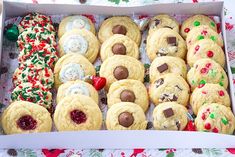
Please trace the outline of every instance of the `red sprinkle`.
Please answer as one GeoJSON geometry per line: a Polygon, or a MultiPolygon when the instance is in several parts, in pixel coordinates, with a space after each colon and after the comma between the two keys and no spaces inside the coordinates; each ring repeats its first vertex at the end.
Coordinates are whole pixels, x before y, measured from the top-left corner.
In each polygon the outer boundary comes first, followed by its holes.
{"type": "Polygon", "coordinates": [[[205,74],[209,71],[208,70],[207,68],[203,68],[199,71],[203,74],[205,74]]]}
{"type": "Polygon", "coordinates": [[[207,123],[204,125],[205,129],[210,130],[211,128],[211,124],[209,123],[207,123]]]}
{"type": "Polygon", "coordinates": [[[211,66],[211,63],[207,63],[206,66],[208,68],[212,67],[211,66]]]}
{"type": "Polygon", "coordinates": [[[213,127],[212,132],[217,133],[220,131],[216,128],[214,128],[213,127]]]}
{"type": "Polygon", "coordinates": [[[208,51],[207,54],[207,56],[210,58],[214,56],[212,55],[214,55],[212,51],[208,51]]]}
{"type": "Polygon", "coordinates": [[[198,88],[202,88],[205,84],[199,84],[198,88]]]}
{"type": "Polygon", "coordinates": [[[206,35],[208,32],[205,30],[204,29],[201,33],[202,35],[206,35]]]}
{"type": "Polygon", "coordinates": [[[188,33],[190,30],[190,28],[185,28],[184,31],[186,33],[188,33]]]}
{"type": "Polygon", "coordinates": [[[206,119],[206,116],[204,112],[201,117],[203,121],[204,120],[206,119]]]}
{"type": "Polygon", "coordinates": [[[202,91],[203,94],[207,94],[207,92],[206,91],[202,91]]]}
{"type": "Polygon", "coordinates": [[[219,91],[218,92],[219,96],[224,96],[225,95],[223,91],[221,90],[219,91]]]}
{"type": "Polygon", "coordinates": [[[200,47],[198,44],[195,48],[195,51],[198,51],[200,47]]]}

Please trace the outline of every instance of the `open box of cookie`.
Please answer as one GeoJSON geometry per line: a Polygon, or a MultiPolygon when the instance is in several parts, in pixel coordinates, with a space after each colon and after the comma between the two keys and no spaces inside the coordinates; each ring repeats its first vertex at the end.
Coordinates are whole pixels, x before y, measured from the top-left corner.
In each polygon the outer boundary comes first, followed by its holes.
{"type": "MultiPolygon", "coordinates": [[[[153,113],[162,115],[167,118],[177,115],[181,116],[185,112],[183,106],[188,105],[189,95],[189,86],[184,80],[187,70],[180,59],[171,60],[171,58],[163,57],[156,57],[159,55],[164,56],[164,49],[156,49],[155,43],[156,39],[166,35],[175,31],[166,27],[160,35],[153,30],[151,38],[147,39],[147,45],[145,44],[147,33],[141,33],[142,41],[133,29],[131,33],[137,40],[133,39],[136,43],[127,42],[124,48],[120,43],[111,49],[117,49],[117,53],[121,54],[129,49],[128,44],[131,46],[133,52],[132,57],[114,56],[116,60],[110,60],[108,55],[100,52],[100,56],[94,63],[96,57],[90,55],[86,56],[87,60],[82,57],[67,54],[60,58],[54,67],[55,79],[55,88],[60,88],[57,93],[57,97],[53,97],[53,103],[60,102],[60,110],[56,109],[53,117],[55,126],[53,132],[3,135],[0,136],[0,148],[86,148],[172,148],[222,148],[235,146],[235,135],[218,134],[209,132],[183,131],[167,131],[167,127],[172,128],[168,130],[184,130],[188,124],[182,119],[179,124],[178,120],[173,127],[169,124],[164,125],[166,130],[161,129],[161,124],[149,123],[147,126],[147,121],[153,121],[153,113]],[[83,64],[88,74],[93,75],[97,72],[93,66],[94,65],[99,71],[99,75],[105,77],[107,82],[105,89],[99,90],[100,104],[98,109],[96,105],[98,101],[98,96],[93,90],[92,100],[80,95],[74,97],[64,98],[62,93],[67,90],[66,86],[61,87],[66,78],[59,75],[64,64],[71,62],[83,64]],[[89,105],[93,108],[88,115],[92,117],[90,122],[94,129],[88,128],[89,131],[69,131],[68,126],[66,121],[60,119],[66,111],[66,105],[77,101],[89,105]],[[129,130],[122,130],[113,124],[117,119],[112,115],[116,115],[117,110],[122,110],[127,106],[133,110],[132,103],[125,103],[124,106],[116,105],[115,90],[120,87],[122,82],[126,86],[134,86],[137,93],[134,94],[130,91],[126,90],[119,94],[122,101],[129,102],[139,101],[141,106],[135,106],[136,115],[133,113],[136,123],[146,118],[146,121],[129,130]],[[181,95],[158,95],[164,91],[160,91],[150,86],[148,93],[146,89],[140,90],[144,87],[142,83],[148,79],[145,74],[149,72],[149,79],[155,87],[163,86],[167,83],[174,85],[175,90],[180,90],[181,95]],[[174,66],[184,69],[182,73],[176,70],[174,73],[179,73],[181,76],[170,74],[163,75],[159,74],[174,66]],[[173,103],[169,103],[167,108],[159,104],[160,99],[163,101],[176,101],[183,105],[178,106],[173,103]],[[158,109],[151,103],[150,108],[148,102],[144,96],[149,94],[151,101],[157,104],[158,109]],[[139,80],[139,82],[124,80],[129,76],[133,79],[139,80]],[[106,89],[109,88],[108,98],[108,102],[105,102],[106,89]],[[103,122],[101,131],[97,129],[106,118],[110,121],[103,122]],[[143,62],[149,71],[139,64],[143,62]],[[150,59],[155,69],[151,70],[150,59]],[[136,54],[139,45],[140,55],[136,54]],[[124,66],[112,67],[121,63],[124,66]],[[154,70],[159,72],[151,74],[154,70]],[[110,73],[109,67],[113,68],[110,73]],[[57,133],[56,129],[62,131],[57,133]],[[119,81],[115,82],[114,77],[119,81]],[[137,60],[141,57],[141,62],[137,60]],[[115,73],[122,74],[116,76],[115,73]]],[[[234,90],[232,84],[232,75],[229,63],[226,45],[226,36],[224,22],[223,2],[203,3],[192,4],[190,3],[168,4],[161,4],[131,7],[117,7],[82,5],[54,4],[31,4],[23,3],[3,2],[1,38],[1,44],[2,48],[1,55],[1,66],[8,67],[7,74],[1,75],[1,97],[3,103],[9,102],[10,96],[13,89],[12,80],[12,74],[18,66],[18,55],[15,59],[14,54],[19,51],[15,44],[6,40],[3,34],[7,22],[12,23],[17,23],[20,18],[13,18],[25,15],[30,12],[38,12],[46,15],[50,15],[54,23],[59,23],[65,16],[73,14],[78,15],[84,14],[92,16],[96,22],[97,33],[100,41],[103,45],[100,51],[109,45],[107,42],[102,41],[109,30],[108,26],[104,26],[103,35],[99,34],[97,29],[108,23],[101,23],[108,17],[118,15],[127,15],[140,25],[147,16],[154,16],[162,13],[174,16],[180,24],[189,16],[197,14],[203,14],[218,18],[220,23],[221,32],[223,41],[218,39],[217,45],[222,46],[224,42],[225,59],[220,54],[216,61],[221,65],[224,65],[225,73],[222,68],[215,63],[215,70],[220,71],[224,74],[220,76],[217,87],[206,84],[201,80],[196,83],[192,80],[189,83],[192,89],[201,86],[198,93],[203,93],[202,89],[206,88],[212,93],[211,97],[218,93],[221,96],[227,96],[226,102],[230,102],[233,113],[235,113],[235,109],[234,90]],[[227,87],[230,100],[226,94],[220,86],[227,87]]],[[[204,60],[198,63],[196,59],[188,63],[191,67],[196,61],[198,65],[192,68],[200,68],[202,73],[210,73],[216,79],[215,72],[207,69],[214,65],[214,62],[204,60]]],[[[181,37],[168,37],[167,41],[169,45],[173,45],[173,49],[177,46],[177,52],[187,48],[180,42],[181,37]]],[[[214,35],[209,32],[203,32],[202,36],[191,37],[186,43],[190,45],[193,40],[205,37],[207,33],[214,37],[208,42],[213,45],[212,41],[221,37],[214,35]]],[[[13,90],[21,90],[22,73],[13,77],[13,82],[18,86],[13,90]]],[[[74,43],[67,42],[62,30],[57,34],[60,38],[59,45],[73,45],[74,43]]],[[[133,117],[125,121],[118,120],[123,127],[130,127],[134,121],[133,117]]],[[[126,30],[120,26],[122,23],[111,32],[120,32],[117,34],[125,34],[126,30]]],[[[82,45],[79,52],[84,52],[88,44],[82,39],[78,39],[82,45]]],[[[219,132],[218,128],[212,128],[208,124],[202,126],[213,132],[219,132]]],[[[95,41],[93,39],[92,51],[93,53],[99,50],[95,41]]],[[[40,116],[45,120],[50,119],[46,112],[42,112],[40,116]]],[[[50,80],[43,80],[42,84],[51,88],[50,80]]],[[[77,109],[69,115],[75,115],[80,114],[81,117],[85,117],[81,111],[79,114],[77,109]]],[[[191,70],[190,76],[188,79],[197,77],[197,73],[191,70]]],[[[230,123],[229,118],[225,119],[220,118],[224,125],[230,123]]],[[[218,113],[209,113],[210,119],[215,119],[218,113]]],[[[46,101],[40,102],[42,106],[50,110],[46,101]]],[[[83,119],[77,119],[76,117],[72,120],[76,123],[82,123],[83,119]]],[[[25,56],[19,56],[19,62],[25,62],[25,56]]],[[[228,115],[227,108],[221,108],[223,114],[228,115]]],[[[66,35],[70,36],[80,32],[76,30],[66,35]]],[[[27,107],[26,103],[21,102],[16,105],[27,107]]],[[[214,55],[210,50],[207,53],[208,58],[214,55]]],[[[78,64],[71,64],[65,68],[76,67],[78,64]]],[[[33,124],[34,120],[29,117],[25,117],[20,120],[30,119],[33,124]]],[[[123,112],[123,117],[130,117],[127,112],[123,112]]],[[[11,108],[12,112],[18,112],[17,108],[11,108]]],[[[95,28],[90,28],[91,34],[95,32],[95,28]]],[[[195,46],[192,51],[198,51],[198,46],[195,46]]],[[[60,52],[61,57],[65,53],[66,49],[60,52]]],[[[199,106],[193,109],[197,114],[199,106]]],[[[34,27],[32,31],[37,31],[38,27],[34,27]]],[[[186,119],[190,122],[190,113],[186,119]]],[[[54,43],[49,43],[56,46],[56,41],[54,38],[54,43]]],[[[5,123],[11,121],[10,116],[5,123]]],[[[197,21],[194,25],[201,25],[197,21]]],[[[118,39],[110,39],[110,42],[114,41],[118,39]]],[[[27,66],[29,71],[33,67],[27,66]]],[[[51,97],[47,92],[47,99],[51,97]]],[[[184,28],[186,33],[189,28],[184,28]]],[[[36,84],[38,88],[44,88],[36,84]]],[[[76,45],[71,48],[77,49],[76,45]]],[[[52,66],[48,60],[49,67],[52,66]]],[[[147,87],[150,85],[144,82],[147,87]]],[[[155,23],[160,23],[156,19],[155,23]]],[[[210,25],[215,26],[215,22],[210,25]]],[[[18,45],[23,44],[18,41],[18,45]]],[[[7,130],[12,130],[10,126],[7,130]]],[[[227,134],[232,134],[230,130],[227,134]]],[[[51,72],[46,72],[45,79],[47,74],[51,72]]],[[[49,49],[51,54],[53,50],[49,49]]],[[[42,110],[38,108],[33,110],[42,110]]],[[[105,51],[109,51],[107,47],[105,51]]]]}

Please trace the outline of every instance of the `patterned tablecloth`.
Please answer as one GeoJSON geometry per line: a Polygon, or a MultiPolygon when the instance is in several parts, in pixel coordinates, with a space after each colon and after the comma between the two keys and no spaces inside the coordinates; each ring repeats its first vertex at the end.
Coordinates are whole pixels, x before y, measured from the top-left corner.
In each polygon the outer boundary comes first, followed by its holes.
{"type": "MultiPolygon", "coordinates": [[[[40,150],[24,149],[4,149],[0,150],[0,157],[14,156],[21,157],[34,157],[38,156],[55,157],[81,157],[85,156],[98,157],[144,157],[176,157],[180,156],[185,157],[192,157],[190,156],[202,157],[206,156],[211,157],[224,157],[235,156],[235,148],[213,149],[203,149],[199,148],[191,149],[173,149],[175,148],[167,149],[134,149],[129,150],[125,150],[119,149],[120,150],[102,149],[89,149],[85,150],[79,149],[62,149],[55,149],[51,150],[45,149],[40,150]]],[[[61,3],[82,4],[97,5],[120,6],[126,6],[143,5],[157,3],[186,3],[184,2],[198,3],[208,1],[216,1],[214,0],[7,0],[10,1],[20,2],[37,3],[61,3]]],[[[235,23],[235,0],[225,0],[225,7],[224,9],[226,17],[226,28],[228,47],[229,56],[232,70],[234,74],[233,82],[235,86],[235,31],[234,27],[235,23]]]]}

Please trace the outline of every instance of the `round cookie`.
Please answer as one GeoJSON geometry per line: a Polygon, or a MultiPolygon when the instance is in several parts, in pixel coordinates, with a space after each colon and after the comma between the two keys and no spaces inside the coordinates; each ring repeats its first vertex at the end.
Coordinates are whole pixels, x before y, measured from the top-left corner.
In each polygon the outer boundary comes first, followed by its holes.
{"type": "Polygon", "coordinates": [[[149,23],[149,30],[148,34],[151,34],[155,30],[161,28],[169,28],[177,32],[178,34],[179,32],[179,23],[172,17],[168,15],[164,14],[162,14],[152,17],[149,23]]]}
{"type": "Polygon", "coordinates": [[[153,61],[156,57],[163,56],[170,56],[179,57],[183,59],[185,58],[186,52],[187,51],[186,44],[184,40],[178,33],[171,29],[167,28],[160,28],[148,35],[147,40],[146,51],[150,61],[153,61]]]}
{"type": "Polygon", "coordinates": [[[214,42],[212,40],[208,39],[204,39],[196,42],[188,49],[187,56],[187,63],[192,67],[195,62],[200,59],[205,58],[209,58],[215,61],[221,65],[223,67],[224,67],[225,61],[225,57],[223,49],[214,42]]]}
{"type": "Polygon", "coordinates": [[[158,79],[151,83],[149,91],[149,95],[152,102],[156,105],[163,102],[176,102],[183,105],[183,106],[187,106],[189,98],[189,94],[190,90],[188,85],[186,81],[180,76],[176,74],[170,73],[159,77],[158,79]]]}
{"type": "Polygon", "coordinates": [[[188,112],[186,108],[187,107],[182,106],[182,105],[175,102],[164,102],[166,103],[162,103],[155,107],[153,111],[153,124],[155,129],[158,130],[176,130],[174,131],[184,130],[188,122],[187,114],[188,112]]]}
{"type": "Polygon", "coordinates": [[[78,54],[76,54],[70,53],[72,54],[67,54],[60,58],[56,64],[54,70],[55,83],[55,87],[58,88],[62,83],[66,83],[68,81],[82,80],[85,76],[90,75],[95,75],[96,73],[94,66],[83,56],[78,54]]]}
{"type": "Polygon", "coordinates": [[[115,17],[111,17],[102,22],[98,33],[98,37],[101,43],[102,43],[110,37],[115,34],[122,34],[127,36],[137,43],[137,45],[140,45],[141,39],[141,35],[140,30],[137,25],[130,17],[126,16],[113,16],[115,17]]]}
{"type": "Polygon", "coordinates": [[[194,114],[197,114],[200,107],[207,103],[217,103],[227,106],[225,107],[230,107],[230,98],[227,92],[223,87],[218,84],[213,84],[207,83],[201,87],[197,87],[193,92],[190,98],[190,103],[192,107],[194,114]]]}
{"type": "Polygon", "coordinates": [[[85,29],[77,30],[79,29],[73,29],[75,30],[68,31],[60,38],[59,43],[59,50],[60,56],[62,56],[69,53],[73,53],[80,54],[86,57],[90,62],[94,62],[99,52],[100,43],[99,42],[95,35],[89,31],[85,29]]]}
{"type": "Polygon", "coordinates": [[[109,38],[102,44],[100,52],[101,60],[103,61],[110,57],[114,55],[125,55],[133,57],[137,59],[139,58],[139,48],[137,44],[131,39],[127,36],[119,34],[115,34],[109,38]]]}
{"type": "Polygon", "coordinates": [[[221,36],[215,31],[210,28],[210,27],[205,25],[201,25],[201,26],[196,27],[191,30],[188,34],[186,39],[186,43],[188,47],[188,48],[198,41],[204,39],[209,39],[213,41],[221,47],[223,47],[223,40],[221,36]]]}
{"type": "Polygon", "coordinates": [[[195,27],[202,26],[200,25],[205,25],[209,26],[212,30],[217,31],[217,26],[213,20],[207,16],[203,15],[195,15],[193,16],[192,16],[188,18],[182,23],[180,32],[182,36],[182,37],[186,39],[187,36],[190,31],[195,27]]]}
{"type": "Polygon", "coordinates": [[[59,103],[56,107],[54,115],[54,122],[56,127],[58,131],[70,131],[89,130],[98,130],[101,128],[102,122],[102,114],[98,106],[98,104],[96,104],[94,100],[87,96],[78,94],[76,95],[71,95],[67,96],[59,102],[59,103]]]}
{"type": "Polygon", "coordinates": [[[140,106],[134,103],[128,102],[122,102],[112,105],[110,108],[107,112],[106,122],[106,126],[108,130],[145,130],[147,126],[147,123],[146,118],[144,112],[140,106]]]}
{"type": "Polygon", "coordinates": [[[187,74],[187,67],[185,63],[181,58],[169,56],[161,56],[163,57],[158,57],[154,59],[150,66],[149,71],[150,82],[152,82],[154,81],[161,76],[164,75],[168,73],[172,73],[177,74],[183,77],[184,78],[186,78],[187,74]]]}
{"type": "Polygon", "coordinates": [[[143,83],[137,80],[125,79],[124,80],[120,80],[115,82],[110,86],[109,91],[107,95],[107,100],[109,109],[113,105],[117,103],[124,102],[132,102],[140,106],[143,110],[143,111],[147,111],[149,104],[148,94],[146,88],[143,83]]]}
{"type": "Polygon", "coordinates": [[[88,18],[84,16],[79,15],[75,15],[73,16],[68,16],[62,19],[62,20],[59,25],[58,33],[58,37],[61,38],[63,35],[64,34],[68,31],[75,29],[85,29],[93,33],[94,35],[95,33],[95,27],[91,20],[88,18]]]}
{"type": "Polygon", "coordinates": [[[50,110],[52,106],[52,96],[51,92],[47,89],[46,89],[38,82],[34,83],[26,82],[27,83],[22,83],[17,86],[16,87],[13,91],[11,95],[12,102],[13,101],[21,101],[19,100],[35,103],[44,107],[50,110]]]}
{"type": "Polygon", "coordinates": [[[216,103],[209,103],[204,105],[199,109],[195,122],[196,126],[198,131],[210,132],[226,134],[233,134],[235,126],[235,118],[230,108],[227,107],[223,105],[216,103]]]}
{"type": "Polygon", "coordinates": [[[16,101],[12,103],[11,103],[3,113],[1,119],[3,129],[6,134],[30,133],[45,132],[50,132],[52,127],[52,120],[49,112],[43,107],[39,105],[30,102],[24,101],[16,101]]]}
{"type": "Polygon", "coordinates": [[[144,77],[145,71],[143,64],[141,62],[134,58],[129,56],[117,55],[113,55],[115,56],[110,57],[103,62],[100,68],[100,75],[101,77],[105,77],[107,81],[106,86],[106,88],[110,88],[109,87],[113,82],[124,79],[131,79],[138,80],[142,82],[144,81],[144,77]]]}
{"type": "Polygon", "coordinates": [[[219,84],[225,88],[226,90],[228,86],[228,79],[226,74],[224,70],[219,64],[212,60],[207,58],[203,59],[201,59],[195,62],[195,63],[192,68],[188,71],[187,78],[187,80],[191,87],[192,91],[197,87],[200,85],[201,86],[202,84],[209,83],[219,84]]]}
{"type": "Polygon", "coordinates": [[[79,80],[75,80],[77,81],[69,81],[63,84],[58,88],[56,100],[57,104],[64,98],[67,96],[71,95],[75,95],[79,94],[88,96],[92,98],[96,103],[97,104],[99,103],[99,99],[98,93],[92,85],[86,82],[79,80]]]}

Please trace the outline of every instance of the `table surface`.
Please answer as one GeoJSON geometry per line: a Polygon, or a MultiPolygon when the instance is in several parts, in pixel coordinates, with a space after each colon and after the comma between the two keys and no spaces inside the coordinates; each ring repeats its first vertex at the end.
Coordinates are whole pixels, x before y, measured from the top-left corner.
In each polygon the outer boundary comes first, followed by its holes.
{"type": "MultiPolygon", "coordinates": [[[[44,149],[40,150],[24,149],[4,149],[0,150],[0,157],[14,156],[21,157],[39,157],[43,156],[50,157],[81,157],[85,156],[98,157],[159,157],[174,157],[183,156],[192,157],[190,156],[201,157],[207,156],[210,157],[224,157],[235,156],[235,148],[213,149],[200,149],[202,148],[189,149],[134,149],[129,150],[124,150],[120,149],[116,150],[106,149],[88,149],[84,150],[80,149],[56,149],[52,150],[44,149]]],[[[218,1],[216,0],[6,0],[9,1],[19,2],[36,3],[59,3],[80,4],[82,3],[92,5],[97,5],[120,6],[124,6],[143,5],[157,3],[183,3],[187,2],[196,3],[211,1],[218,1]]],[[[235,31],[234,27],[235,23],[235,0],[224,0],[225,4],[225,8],[224,8],[226,20],[226,31],[228,46],[228,50],[231,66],[235,67],[235,31]]],[[[235,88],[235,70],[234,73],[234,86],[235,88]]]]}

